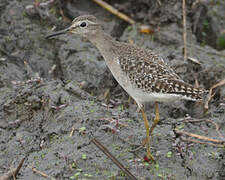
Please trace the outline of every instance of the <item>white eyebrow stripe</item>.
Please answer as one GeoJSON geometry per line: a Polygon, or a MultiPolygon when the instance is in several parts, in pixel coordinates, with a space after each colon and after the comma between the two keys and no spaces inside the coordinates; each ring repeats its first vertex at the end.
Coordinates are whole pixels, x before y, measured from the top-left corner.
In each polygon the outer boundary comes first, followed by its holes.
{"type": "Polygon", "coordinates": [[[97,23],[87,20],[83,20],[79,21],[73,24],[73,26],[75,26],[79,25],[83,22],[87,22],[89,24],[97,24],[97,23]]]}
{"type": "Polygon", "coordinates": [[[87,24],[92,25],[99,25],[99,23],[97,23],[87,20],[82,20],[72,23],[71,28],[74,28],[79,27],[82,22],[87,22],[87,24]]]}

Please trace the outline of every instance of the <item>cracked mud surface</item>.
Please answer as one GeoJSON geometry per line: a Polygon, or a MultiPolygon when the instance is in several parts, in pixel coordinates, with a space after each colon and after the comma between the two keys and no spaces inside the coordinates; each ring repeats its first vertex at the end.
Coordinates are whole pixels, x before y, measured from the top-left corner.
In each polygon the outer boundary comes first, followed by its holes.
{"type": "MultiPolygon", "coordinates": [[[[159,104],[160,110],[160,122],[154,132],[151,147],[157,162],[143,162],[147,150],[143,149],[135,153],[129,151],[135,148],[134,144],[140,144],[145,136],[144,124],[140,113],[136,112],[137,106],[118,85],[111,75],[98,51],[86,40],[77,36],[61,36],[51,40],[45,40],[45,35],[51,32],[54,25],[57,31],[68,26],[72,18],[82,14],[90,13],[95,15],[101,20],[106,31],[121,41],[132,42],[145,48],[152,49],[164,58],[186,82],[193,84],[197,81],[203,87],[207,89],[225,78],[225,52],[218,47],[214,40],[224,27],[225,21],[224,14],[225,2],[214,3],[209,0],[199,4],[193,10],[191,7],[194,1],[187,2],[187,8],[188,56],[198,59],[202,65],[183,61],[182,12],[180,1],[173,0],[168,3],[161,0],[161,5],[157,4],[158,1],[143,0],[138,3],[122,1],[108,2],[134,18],[137,22],[149,24],[151,28],[156,29],[153,35],[140,34],[136,26],[130,26],[104,10],[90,1],[58,1],[43,7],[32,8],[33,1],[1,0],[0,5],[0,138],[0,176],[9,171],[11,167],[16,167],[22,158],[26,156],[25,163],[16,179],[46,179],[38,174],[32,172],[31,166],[57,179],[128,179],[124,173],[95,146],[90,141],[89,134],[93,135],[133,174],[139,179],[210,179],[221,180],[225,179],[225,149],[204,144],[185,142],[174,131],[178,130],[193,133],[221,140],[214,126],[205,120],[211,120],[219,126],[220,133],[225,137],[225,91],[224,87],[216,89],[216,94],[210,104],[208,114],[203,116],[202,105],[191,102],[179,102],[159,104]],[[201,30],[206,33],[215,33],[213,41],[200,34],[201,30]],[[200,119],[204,120],[199,122],[189,122],[200,119]],[[218,22],[218,27],[210,26],[218,22]],[[207,30],[205,20],[209,22],[207,30]],[[105,99],[104,96],[105,92],[109,92],[105,99]]],[[[154,117],[154,104],[149,102],[146,106],[146,113],[151,124],[154,117]]]]}

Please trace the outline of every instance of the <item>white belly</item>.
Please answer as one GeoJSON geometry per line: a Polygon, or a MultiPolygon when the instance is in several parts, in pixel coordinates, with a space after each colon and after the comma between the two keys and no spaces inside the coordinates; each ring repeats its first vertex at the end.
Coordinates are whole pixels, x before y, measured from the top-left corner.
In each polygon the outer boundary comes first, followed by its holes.
{"type": "Polygon", "coordinates": [[[123,88],[137,103],[140,109],[144,103],[153,101],[154,102],[166,102],[173,101],[181,99],[186,99],[191,100],[193,99],[183,97],[182,95],[176,94],[157,93],[153,92],[145,92],[140,89],[138,89],[132,85],[127,75],[122,71],[118,62],[116,61],[111,61],[113,62],[109,62],[106,64],[108,65],[108,63],[113,63],[113,67],[112,64],[109,66],[108,66],[111,71],[114,77],[117,81],[123,88]]]}

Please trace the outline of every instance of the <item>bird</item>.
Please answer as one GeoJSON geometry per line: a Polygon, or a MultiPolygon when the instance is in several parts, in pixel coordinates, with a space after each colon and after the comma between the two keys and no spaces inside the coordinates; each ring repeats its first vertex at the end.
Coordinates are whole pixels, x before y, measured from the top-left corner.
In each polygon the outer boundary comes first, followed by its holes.
{"type": "Polygon", "coordinates": [[[159,121],[159,113],[158,102],[171,102],[178,100],[203,101],[202,100],[206,91],[202,88],[194,86],[184,82],[175,72],[172,68],[165,63],[162,57],[158,55],[151,50],[142,48],[130,43],[121,42],[116,40],[108,34],[104,32],[103,27],[96,17],[92,15],[81,15],[74,19],[69,27],[63,30],[51,33],[45,37],[49,39],[59,35],[70,33],[71,34],[77,34],[88,39],[99,50],[112,74],[119,84],[135,101],[142,114],[146,131],[146,136],[145,141],[147,152],[147,159],[155,160],[150,150],[150,138],[152,135],[154,129],[159,121]],[[151,128],[144,110],[144,104],[148,102],[155,102],[155,117],[151,128]]]}

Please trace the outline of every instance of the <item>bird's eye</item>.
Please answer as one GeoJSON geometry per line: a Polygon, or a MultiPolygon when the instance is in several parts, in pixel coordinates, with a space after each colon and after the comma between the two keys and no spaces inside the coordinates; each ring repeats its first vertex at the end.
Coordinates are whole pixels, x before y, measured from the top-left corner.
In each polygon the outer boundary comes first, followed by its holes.
{"type": "Polygon", "coordinates": [[[86,27],[87,25],[87,23],[86,22],[82,22],[80,25],[80,27],[86,27]]]}

